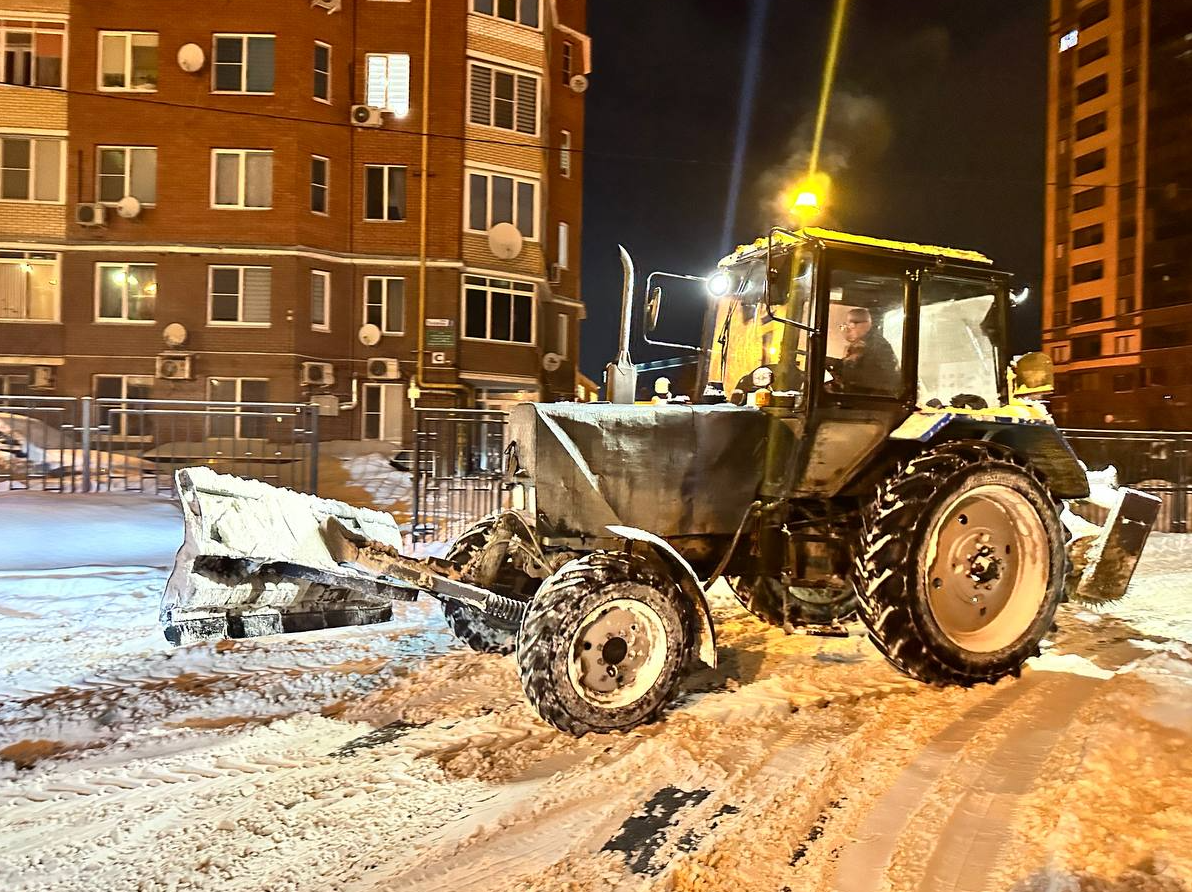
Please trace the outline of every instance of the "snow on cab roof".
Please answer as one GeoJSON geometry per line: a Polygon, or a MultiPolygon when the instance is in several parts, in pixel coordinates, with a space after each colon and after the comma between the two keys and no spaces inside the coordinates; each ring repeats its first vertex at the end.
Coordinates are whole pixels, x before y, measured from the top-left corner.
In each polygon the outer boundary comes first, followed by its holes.
{"type": "MultiPolygon", "coordinates": [[[[854,244],[928,256],[941,257],[988,265],[992,265],[993,261],[981,253],[969,250],[897,241],[812,227],[800,230],[800,234],[813,239],[841,243],[854,244]]],[[[728,265],[767,247],[767,239],[763,237],[748,245],[739,246],[734,253],[722,259],[719,265],[728,265]]],[[[789,235],[779,232],[774,234],[775,242],[793,245],[796,240],[789,235]]]]}

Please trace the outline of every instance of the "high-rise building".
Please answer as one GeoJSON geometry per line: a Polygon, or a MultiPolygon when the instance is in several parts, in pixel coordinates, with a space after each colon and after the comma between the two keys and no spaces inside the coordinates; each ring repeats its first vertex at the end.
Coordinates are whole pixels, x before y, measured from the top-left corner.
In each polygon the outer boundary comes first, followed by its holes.
{"type": "Polygon", "coordinates": [[[1052,0],[1046,238],[1043,340],[1057,367],[1057,389],[1052,410],[1066,425],[1169,429],[1192,427],[1192,149],[1192,0],[1052,0]]]}
{"type": "Polygon", "coordinates": [[[6,390],[107,397],[299,402],[318,397],[329,413],[320,426],[326,437],[401,439],[411,430],[410,405],[504,407],[517,400],[575,398],[580,300],[584,98],[590,57],[583,0],[266,0],[200,6],[125,0],[12,0],[0,16],[5,76],[0,95],[3,165],[0,199],[0,375],[6,390]]]}

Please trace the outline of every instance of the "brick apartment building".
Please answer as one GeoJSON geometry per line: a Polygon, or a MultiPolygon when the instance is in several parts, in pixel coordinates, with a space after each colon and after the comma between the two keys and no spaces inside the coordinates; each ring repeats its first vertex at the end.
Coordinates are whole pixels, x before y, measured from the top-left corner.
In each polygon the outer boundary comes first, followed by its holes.
{"type": "Polygon", "coordinates": [[[1061,422],[1073,426],[1116,426],[1140,429],[1192,429],[1192,0],[1052,0],[1044,323],[1043,344],[1057,365],[1057,390],[1053,408],[1061,422]]]}
{"type": "Polygon", "coordinates": [[[168,0],[0,0],[2,181],[0,192],[0,381],[5,391],[143,398],[304,402],[317,398],[329,414],[320,421],[324,437],[402,440],[411,429],[410,405],[503,407],[517,400],[575,397],[579,323],[584,101],[589,56],[584,0],[248,0],[179,7],[168,0]]]}

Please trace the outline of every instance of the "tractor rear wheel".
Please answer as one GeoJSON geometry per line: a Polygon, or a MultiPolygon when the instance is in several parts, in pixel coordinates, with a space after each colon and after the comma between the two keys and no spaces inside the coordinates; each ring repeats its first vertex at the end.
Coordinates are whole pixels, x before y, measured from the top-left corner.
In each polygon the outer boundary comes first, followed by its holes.
{"type": "Polygon", "coordinates": [[[574,735],[628,729],[654,718],[672,698],[691,655],[694,637],[694,613],[679,586],[642,557],[621,553],[592,553],[568,562],[545,582],[529,606],[518,637],[517,654],[520,676],[526,696],[540,717],[558,729],[574,735]]]}
{"type": "MultiPolygon", "coordinates": [[[[522,601],[528,601],[552,570],[534,540],[532,527],[527,519],[518,515],[515,526],[516,534],[498,571],[492,588],[500,594],[522,601]]],[[[444,599],[442,609],[448,625],[456,637],[475,651],[485,653],[508,654],[514,652],[518,629],[516,625],[491,618],[457,602],[444,599]]],[[[467,569],[477,552],[489,541],[498,522],[506,512],[497,512],[482,519],[463,533],[447,552],[446,559],[467,569]]]]}
{"type": "Polygon", "coordinates": [[[1039,643],[1051,626],[1063,593],[1068,564],[1057,506],[1038,474],[1009,450],[987,442],[959,441],[941,445],[914,458],[879,487],[876,498],[863,513],[863,532],[854,567],[859,613],[879,650],[901,671],[924,682],[970,685],[1018,673],[1025,660],[1039,653],[1039,643]]]}
{"type": "Polygon", "coordinates": [[[784,586],[781,580],[771,577],[758,576],[738,578],[733,587],[738,598],[747,609],[761,620],[779,627],[814,625],[829,625],[850,617],[856,612],[856,599],[851,585],[844,588],[808,588],[793,586],[784,586]]]}

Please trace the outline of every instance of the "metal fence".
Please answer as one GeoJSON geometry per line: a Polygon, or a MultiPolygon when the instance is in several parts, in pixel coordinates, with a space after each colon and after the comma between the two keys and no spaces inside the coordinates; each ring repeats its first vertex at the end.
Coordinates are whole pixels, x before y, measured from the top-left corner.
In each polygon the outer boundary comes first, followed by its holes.
{"type": "Polygon", "coordinates": [[[503,486],[504,460],[508,413],[501,411],[454,409],[418,409],[415,414],[415,445],[413,459],[413,536],[415,541],[447,541],[456,538],[477,520],[507,504],[507,494],[503,486]]]}
{"type": "Polygon", "coordinates": [[[1119,483],[1154,494],[1163,501],[1154,529],[1158,532],[1188,533],[1192,522],[1192,432],[1170,432],[1070,429],[1063,432],[1081,460],[1092,470],[1101,470],[1111,465],[1116,469],[1119,483]]]}
{"type": "Polygon", "coordinates": [[[314,405],[242,402],[17,396],[0,396],[0,491],[29,490],[64,492],[124,491],[169,494],[173,489],[173,473],[184,466],[205,465],[218,471],[256,479],[310,493],[318,492],[318,413],[314,405]]]}

